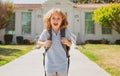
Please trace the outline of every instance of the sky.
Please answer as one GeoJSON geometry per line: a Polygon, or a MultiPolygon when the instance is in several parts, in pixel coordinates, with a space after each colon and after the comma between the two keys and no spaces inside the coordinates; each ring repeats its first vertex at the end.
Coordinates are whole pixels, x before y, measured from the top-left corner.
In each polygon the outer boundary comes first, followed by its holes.
{"type": "Polygon", "coordinates": [[[12,2],[16,4],[41,4],[46,1],[48,0],[1,0],[4,1],[8,1],[12,2]]]}

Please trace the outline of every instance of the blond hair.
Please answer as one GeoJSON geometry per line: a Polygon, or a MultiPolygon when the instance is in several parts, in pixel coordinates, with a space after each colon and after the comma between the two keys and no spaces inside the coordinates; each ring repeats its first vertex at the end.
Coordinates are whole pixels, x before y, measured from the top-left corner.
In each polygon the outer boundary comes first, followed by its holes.
{"type": "Polygon", "coordinates": [[[58,8],[54,8],[52,9],[44,15],[44,22],[47,30],[50,30],[52,27],[50,21],[51,16],[56,13],[61,15],[62,17],[62,22],[60,28],[60,29],[64,29],[67,28],[68,24],[68,22],[65,14],[58,8]]]}

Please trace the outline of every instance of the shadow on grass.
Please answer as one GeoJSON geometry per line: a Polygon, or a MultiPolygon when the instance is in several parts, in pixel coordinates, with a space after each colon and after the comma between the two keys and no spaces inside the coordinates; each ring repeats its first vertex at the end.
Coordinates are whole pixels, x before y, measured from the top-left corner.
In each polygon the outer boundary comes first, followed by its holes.
{"type": "Polygon", "coordinates": [[[17,52],[20,52],[22,50],[17,49],[5,48],[1,48],[0,46],[0,55],[9,56],[10,56],[17,52]]]}

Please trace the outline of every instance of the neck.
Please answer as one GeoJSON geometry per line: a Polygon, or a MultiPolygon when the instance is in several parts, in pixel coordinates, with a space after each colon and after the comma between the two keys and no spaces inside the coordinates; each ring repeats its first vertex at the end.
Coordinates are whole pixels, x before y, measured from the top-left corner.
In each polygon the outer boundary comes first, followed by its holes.
{"type": "Polygon", "coordinates": [[[53,31],[57,34],[59,30],[59,28],[57,29],[53,29],[53,31]]]}

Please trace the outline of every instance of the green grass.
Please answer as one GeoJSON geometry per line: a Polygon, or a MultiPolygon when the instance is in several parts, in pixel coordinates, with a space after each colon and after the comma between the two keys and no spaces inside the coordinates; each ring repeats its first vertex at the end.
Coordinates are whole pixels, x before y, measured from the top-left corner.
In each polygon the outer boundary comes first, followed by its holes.
{"type": "Polygon", "coordinates": [[[98,44],[85,44],[87,45],[83,45],[81,46],[85,48],[80,48],[79,47],[82,47],[78,45],[78,49],[79,48],[80,52],[81,52],[85,55],[90,59],[96,63],[101,67],[111,74],[113,76],[120,76],[120,45],[112,45],[98,44]]]}
{"type": "Polygon", "coordinates": [[[20,57],[20,56],[25,54],[32,50],[33,46],[34,45],[0,45],[0,66],[1,66],[8,63],[16,58],[20,57]]]}

